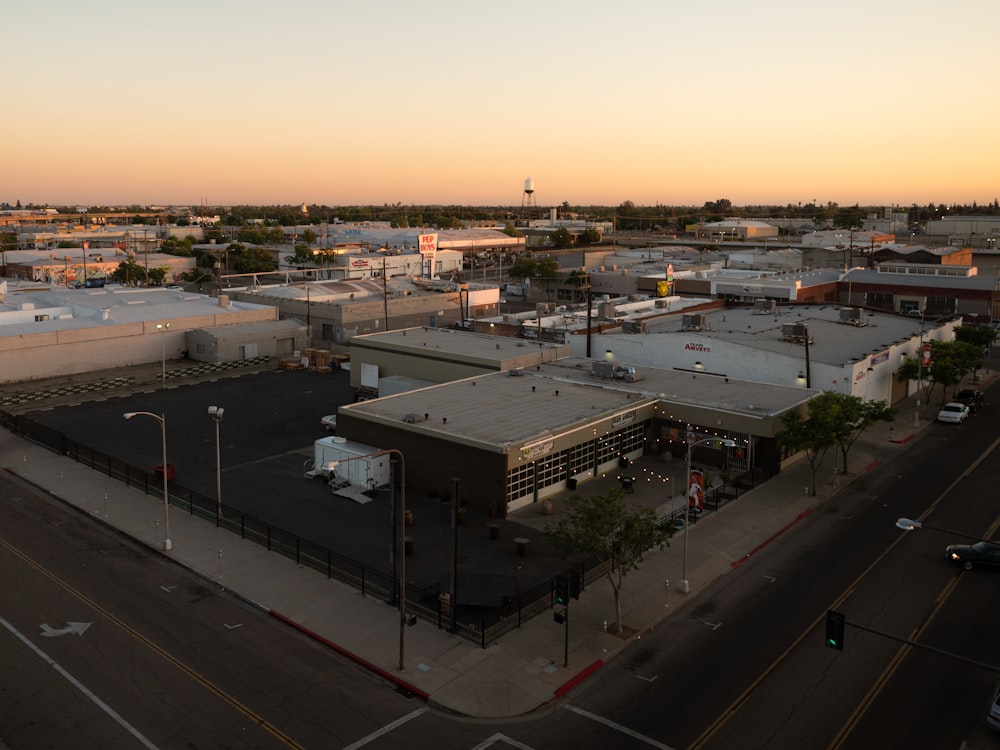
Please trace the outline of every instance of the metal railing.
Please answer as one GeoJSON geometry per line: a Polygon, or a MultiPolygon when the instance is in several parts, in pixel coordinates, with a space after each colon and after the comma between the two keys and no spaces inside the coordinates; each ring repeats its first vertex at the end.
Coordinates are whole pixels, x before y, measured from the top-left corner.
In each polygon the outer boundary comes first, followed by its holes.
{"type": "MultiPolygon", "coordinates": [[[[362,594],[394,605],[398,602],[399,582],[391,573],[375,569],[346,557],[326,547],[224,504],[220,515],[217,499],[201,494],[173,481],[169,487],[169,501],[171,505],[250,541],[353,588],[362,594]]],[[[155,472],[140,468],[71,439],[59,431],[35,421],[24,415],[16,415],[0,410],[0,426],[22,437],[149,495],[160,496],[163,490],[162,477],[155,472]]],[[[501,605],[484,612],[478,607],[474,612],[459,605],[454,633],[485,648],[532,618],[553,608],[558,575],[506,600],[501,605]]],[[[407,610],[443,630],[450,627],[450,612],[438,589],[428,589],[407,584],[407,610]]],[[[596,558],[573,567],[580,576],[583,587],[605,575],[596,558]]]]}

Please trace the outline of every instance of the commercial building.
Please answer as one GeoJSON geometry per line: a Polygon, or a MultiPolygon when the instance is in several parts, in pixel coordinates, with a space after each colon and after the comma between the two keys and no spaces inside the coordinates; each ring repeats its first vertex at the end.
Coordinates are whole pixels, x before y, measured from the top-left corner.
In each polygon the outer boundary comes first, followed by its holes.
{"type": "Polygon", "coordinates": [[[447,495],[455,479],[460,481],[465,502],[502,515],[601,474],[626,471],[630,460],[647,453],[683,460],[689,442],[708,437],[731,438],[737,445],[731,449],[707,442],[700,450],[698,462],[713,464],[736,476],[749,472],[766,476],[779,472],[781,456],[773,437],[786,410],[801,409],[815,392],[803,388],[740,382],[735,379],[649,368],[623,375],[583,357],[556,358],[564,348],[529,345],[454,331],[416,329],[366,338],[369,346],[352,349],[352,369],[375,365],[381,375],[398,369],[434,380],[476,371],[452,381],[341,407],[338,413],[338,433],[351,441],[401,450],[407,456],[407,478],[417,486],[447,495]]]}
{"type": "Polygon", "coordinates": [[[89,289],[74,289],[15,283],[9,280],[0,283],[0,382],[12,383],[119,368],[186,357],[196,361],[221,362],[265,356],[286,356],[302,348],[306,341],[304,328],[293,321],[279,321],[275,307],[231,301],[227,296],[216,298],[165,288],[136,288],[111,286],[89,289]],[[227,336],[233,337],[232,344],[226,343],[227,336]]]}

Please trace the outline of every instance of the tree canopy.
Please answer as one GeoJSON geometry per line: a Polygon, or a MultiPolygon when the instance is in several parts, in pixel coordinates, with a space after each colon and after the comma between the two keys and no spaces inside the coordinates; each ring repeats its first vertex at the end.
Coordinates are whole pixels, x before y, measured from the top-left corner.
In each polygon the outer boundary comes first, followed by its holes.
{"type": "Polygon", "coordinates": [[[665,525],[658,525],[655,511],[648,507],[629,507],[622,490],[612,489],[606,494],[586,496],[578,494],[569,499],[569,513],[557,521],[546,524],[545,532],[558,553],[565,558],[592,556],[598,559],[614,591],[616,631],[622,633],[621,592],[624,578],[641,564],[644,554],[649,550],[666,546],[671,532],[665,525]]]}

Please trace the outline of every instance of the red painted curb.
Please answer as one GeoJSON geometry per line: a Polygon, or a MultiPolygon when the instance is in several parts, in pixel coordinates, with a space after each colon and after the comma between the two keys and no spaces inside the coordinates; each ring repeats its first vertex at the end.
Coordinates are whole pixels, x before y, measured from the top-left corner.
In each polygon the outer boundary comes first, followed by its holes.
{"type": "Polygon", "coordinates": [[[873,462],[866,466],[865,470],[870,471],[877,467],[881,462],[880,458],[873,461],[873,462]]]}
{"type": "Polygon", "coordinates": [[[765,546],[784,533],[797,523],[805,518],[812,513],[812,509],[808,509],[800,514],[794,519],[770,537],[739,559],[730,564],[731,569],[735,569],[741,565],[752,556],[761,550],[765,546]]]}
{"type": "Polygon", "coordinates": [[[426,702],[431,698],[428,693],[401,679],[392,673],[352,653],[323,637],[313,632],[280,613],[269,609],[268,614],[313,639],[319,642],[392,683],[406,690],[426,702]]]}
{"type": "Polygon", "coordinates": [[[600,659],[590,665],[581,672],[555,690],[555,695],[560,698],[564,696],[577,685],[599,669],[603,664],[603,659],[600,659]]]}
{"type": "Polygon", "coordinates": [[[896,444],[905,444],[912,440],[916,436],[912,433],[905,438],[897,440],[890,440],[889,442],[896,444]]]}

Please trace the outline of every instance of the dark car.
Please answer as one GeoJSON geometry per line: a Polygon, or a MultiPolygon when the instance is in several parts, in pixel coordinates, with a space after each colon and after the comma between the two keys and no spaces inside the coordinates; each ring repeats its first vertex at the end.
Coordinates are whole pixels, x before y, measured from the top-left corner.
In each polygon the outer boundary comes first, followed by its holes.
{"type": "Polygon", "coordinates": [[[946,555],[948,559],[960,564],[965,570],[970,570],[974,567],[989,567],[1000,568],[1000,543],[985,541],[980,541],[971,545],[961,544],[951,545],[946,548],[946,555]]]}
{"type": "Polygon", "coordinates": [[[954,394],[953,401],[965,404],[969,407],[970,412],[974,413],[983,405],[984,395],[981,390],[965,389],[954,394]]]}

